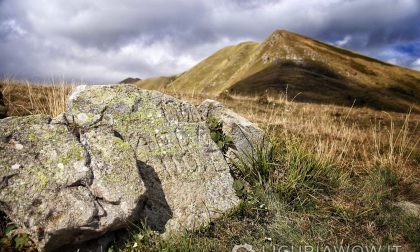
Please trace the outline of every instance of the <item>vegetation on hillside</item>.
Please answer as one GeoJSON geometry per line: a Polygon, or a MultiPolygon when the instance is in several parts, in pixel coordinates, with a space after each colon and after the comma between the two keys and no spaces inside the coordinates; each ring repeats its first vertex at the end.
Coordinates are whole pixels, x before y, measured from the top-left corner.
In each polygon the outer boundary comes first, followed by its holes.
{"type": "Polygon", "coordinates": [[[162,77],[150,78],[136,82],[134,83],[137,84],[141,83],[142,88],[149,89],[156,89],[158,90],[166,88],[168,85],[176,79],[176,76],[167,76],[169,77],[164,76],[162,77]]]}

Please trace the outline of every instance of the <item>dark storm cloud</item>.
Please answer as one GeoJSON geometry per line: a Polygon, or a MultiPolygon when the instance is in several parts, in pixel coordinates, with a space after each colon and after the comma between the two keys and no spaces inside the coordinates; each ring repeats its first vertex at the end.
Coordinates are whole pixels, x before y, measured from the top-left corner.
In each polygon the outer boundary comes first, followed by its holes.
{"type": "Polygon", "coordinates": [[[0,0],[0,74],[22,78],[37,78],[42,79],[61,78],[99,82],[114,82],[129,76],[147,77],[156,75],[173,74],[184,71],[219,48],[245,40],[262,40],[276,29],[285,29],[317,38],[344,47],[363,52],[372,56],[414,68],[420,67],[419,45],[420,37],[420,2],[416,0],[309,0],[305,1],[283,0],[218,0],[214,1],[196,0],[156,0],[152,1],[124,0],[117,1],[105,0],[84,1],[80,0],[67,1],[61,0],[52,1],[44,0],[0,0]]]}

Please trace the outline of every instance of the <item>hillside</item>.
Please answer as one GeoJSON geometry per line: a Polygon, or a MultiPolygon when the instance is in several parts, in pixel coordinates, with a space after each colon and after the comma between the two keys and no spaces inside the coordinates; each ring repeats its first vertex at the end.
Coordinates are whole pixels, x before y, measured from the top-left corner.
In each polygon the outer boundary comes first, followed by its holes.
{"type": "Polygon", "coordinates": [[[221,49],[189,70],[181,74],[172,81],[167,82],[168,77],[161,77],[137,82],[138,86],[150,89],[166,89],[182,91],[188,90],[196,92],[203,92],[216,95],[228,89],[230,93],[247,95],[261,94],[267,92],[271,94],[278,93],[285,93],[289,98],[298,101],[333,104],[350,106],[354,102],[356,106],[365,106],[377,109],[405,112],[412,106],[414,112],[420,112],[420,72],[382,62],[344,49],[339,48],[290,32],[281,30],[273,32],[263,43],[247,42],[221,49]]]}
{"type": "Polygon", "coordinates": [[[137,85],[143,87],[141,88],[149,89],[160,90],[166,88],[169,83],[173,82],[176,78],[176,76],[171,76],[165,77],[167,76],[163,76],[161,77],[149,78],[135,82],[137,85]]]}

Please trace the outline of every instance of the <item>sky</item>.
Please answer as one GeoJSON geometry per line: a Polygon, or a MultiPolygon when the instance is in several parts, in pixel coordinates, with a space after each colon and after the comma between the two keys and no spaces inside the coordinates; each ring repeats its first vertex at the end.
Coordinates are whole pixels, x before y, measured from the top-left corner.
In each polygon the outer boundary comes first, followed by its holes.
{"type": "Polygon", "coordinates": [[[420,0],[219,0],[36,0],[0,0],[0,76],[37,81],[56,81],[63,80],[92,83],[115,83],[129,76],[143,78],[181,73],[223,47],[245,41],[262,41],[272,32],[277,29],[284,29],[318,39],[340,47],[347,48],[392,63],[420,70],[420,0]]]}

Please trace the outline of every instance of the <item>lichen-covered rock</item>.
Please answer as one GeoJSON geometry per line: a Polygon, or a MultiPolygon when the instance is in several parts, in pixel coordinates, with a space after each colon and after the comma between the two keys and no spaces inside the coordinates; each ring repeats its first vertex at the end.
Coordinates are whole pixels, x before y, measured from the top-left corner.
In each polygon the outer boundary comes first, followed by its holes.
{"type": "Polygon", "coordinates": [[[220,123],[222,127],[222,133],[227,136],[231,143],[226,153],[229,159],[235,159],[240,158],[244,161],[255,156],[256,150],[264,145],[268,144],[264,138],[264,131],[255,124],[245,118],[226,108],[221,103],[208,99],[201,103],[198,107],[201,114],[210,124],[214,124],[214,122],[220,123]]]}
{"type": "Polygon", "coordinates": [[[5,105],[3,95],[1,89],[1,85],[0,88],[0,119],[5,118],[7,114],[7,109],[5,105]]]}
{"type": "Polygon", "coordinates": [[[232,187],[233,180],[223,155],[210,137],[210,132],[197,109],[191,104],[154,91],[141,90],[131,85],[111,85],[107,86],[78,86],[70,97],[67,111],[54,119],[43,115],[7,118],[0,121],[0,209],[25,232],[29,233],[40,249],[50,251],[69,244],[77,244],[100,236],[106,232],[120,228],[134,221],[142,220],[154,230],[162,232],[199,228],[234,207],[239,201],[232,187]]]}
{"type": "MultiPolygon", "coordinates": [[[[102,129],[112,129],[115,135],[121,140],[121,144],[134,152],[139,170],[146,187],[146,198],[145,207],[140,212],[141,218],[154,229],[162,232],[166,231],[190,229],[198,228],[235,206],[239,201],[232,187],[233,180],[230,174],[228,166],[222,154],[210,137],[209,130],[198,111],[192,104],[174,98],[155,91],[141,90],[131,85],[113,85],[109,86],[79,86],[70,97],[68,112],[65,116],[68,122],[82,128],[85,135],[89,135],[94,128],[97,133],[97,139],[91,143],[100,142],[102,129]]],[[[107,144],[102,152],[114,144],[107,144]]],[[[123,177],[120,182],[122,185],[125,181],[123,177]]]]}
{"type": "Polygon", "coordinates": [[[1,155],[0,164],[0,209],[25,232],[29,233],[38,246],[40,250],[53,250],[65,244],[79,242],[97,237],[107,231],[123,227],[127,222],[135,217],[135,212],[144,205],[141,198],[145,191],[133,153],[122,146],[112,144],[121,140],[112,134],[104,136],[104,140],[90,144],[93,133],[83,135],[89,150],[93,149],[89,154],[80,142],[77,135],[73,134],[67,125],[53,124],[48,116],[39,115],[35,116],[5,118],[0,121],[0,151],[1,155]],[[116,176],[124,177],[124,190],[120,190],[121,183],[112,180],[116,176]],[[99,144],[110,145],[105,154],[101,152],[99,144]],[[115,163],[124,159],[124,163],[115,163]]]}

